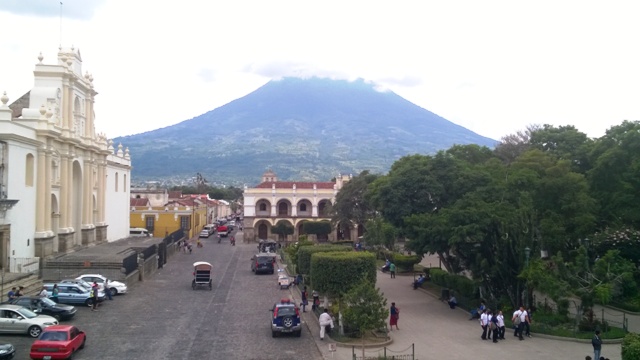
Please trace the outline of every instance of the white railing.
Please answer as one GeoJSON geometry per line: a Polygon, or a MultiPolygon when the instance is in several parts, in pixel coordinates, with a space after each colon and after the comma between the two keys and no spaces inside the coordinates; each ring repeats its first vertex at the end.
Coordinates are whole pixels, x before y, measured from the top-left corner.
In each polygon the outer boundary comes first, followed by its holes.
{"type": "Polygon", "coordinates": [[[9,272],[14,273],[34,273],[39,271],[40,257],[26,258],[10,257],[10,263],[9,272]]]}

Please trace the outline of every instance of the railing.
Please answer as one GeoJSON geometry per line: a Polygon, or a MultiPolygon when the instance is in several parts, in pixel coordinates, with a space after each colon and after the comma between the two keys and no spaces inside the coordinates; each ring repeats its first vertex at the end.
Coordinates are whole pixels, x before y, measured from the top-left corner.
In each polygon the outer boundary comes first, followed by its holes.
{"type": "Polygon", "coordinates": [[[135,252],[130,255],[124,258],[122,262],[122,267],[124,270],[125,275],[128,275],[137,270],[138,266],[138,256],[135,252]]]}
{"type": "Polygon", "coordinates": [[[11,273],[35,273],[39,271],[40,265],[40,257],[27,258],[9,257],[10,262],[9,271],[11,273]]]}
{"type": "Polygon", "coordinates": [[[364,349],[364,356],[362,356],[363,351],[360,347],[358,350],[356,346],[352,346],[352,360],[415,360],[415,344],[410,344],[412,345],[403,350],[397,351],[392,350],[386,347],[375,349],[368,348],[364,349]]]}

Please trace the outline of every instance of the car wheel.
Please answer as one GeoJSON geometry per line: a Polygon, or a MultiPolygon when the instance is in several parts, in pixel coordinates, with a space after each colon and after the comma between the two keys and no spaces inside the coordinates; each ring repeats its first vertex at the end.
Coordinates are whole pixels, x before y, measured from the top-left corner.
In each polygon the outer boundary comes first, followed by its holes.
{"type": "Polygon", "coordinates": [[[85,305],[89,307],[92,307],[92,301],[91,299],[87,299],[85,302],[85,305]]]}
{"type": "Polygon", "coordinates": [[[82,343],[79,348],[80,349],[84,349],[86,341],[86,335],[85,338],[84,338],[82,343]]]}
{"type": "Polygon", "coordinates": [[[116,296],[118,293],[117,289],[115,288],[110,288],[111,294],[112,296],[116,296]]]}
{"type": "Polygon", "coordinates": [[[284,317],[282,321],[283,326],[286,328],[290,328],[294,325],[294,321],[293,318],[289,317],[284,317]]]}
{"type": "Polygon", "coordinates": [[[38,326],[34,326],[36,325],[29,327],[28,332],[29,336],[33,338],[38,338],[42,331],[42,329],[38,326]]]}
{"type": "Polygon", "coordinates": [[[275,338],[279,335],[278,334],[276,331],[272,331],[272,337],[275,338]]]}

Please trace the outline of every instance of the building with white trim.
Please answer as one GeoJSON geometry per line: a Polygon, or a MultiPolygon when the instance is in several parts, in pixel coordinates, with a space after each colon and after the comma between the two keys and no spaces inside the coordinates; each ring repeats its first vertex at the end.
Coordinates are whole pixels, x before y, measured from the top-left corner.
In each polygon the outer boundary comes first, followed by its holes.
{"type": "Polygon", "coordinates": [[[28,259],[43,258],[94,244],[127,236],[129,225],[129,190],[131,163],[129,152],[120,145],[115,149],[105,135],[95,133],[95,119],[94,102],[97,94],[93,85],[93,76],[88,73],[82,74],[82,60],[78,49],[60,49],[55,64],[45,64],[41,53],[35,66],[33,88],[9,106],[6,92],[1,98],[0,111],[0,147],[1,151],[0,180],[0,268],[13,271],[17,268],[14,263],[27,263],[28,259]]]}

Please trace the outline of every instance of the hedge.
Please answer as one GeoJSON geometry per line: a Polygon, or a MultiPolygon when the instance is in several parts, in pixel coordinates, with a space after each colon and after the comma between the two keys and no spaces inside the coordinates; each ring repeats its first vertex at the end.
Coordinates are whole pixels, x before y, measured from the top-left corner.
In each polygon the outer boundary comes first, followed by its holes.
{"type": "Polygon", "coordinates": [[[401,270],[406,271],[413,271],[414,265],[419,263],[421,259],[414,255],[406,255],[399,253],[393,253],[393,261],[396,266],[401,270]]]}
{"type": "Polygon", "coordinates": [[[640,359],[640,334],[634,333],[628,333],[624,338],[622,344],[622,351],[621,349],[622,360],[636,360],[640,359]]]}
{"type": "Polygon", "coordinates": [[[365,252],[317,252],[311,255],[311,265],[310,272],[313,289],[334,296],[346,293],[352,289],[355,285],[359,284],[364,280],[370,281],[374,285],[376,281],[376,268],[375,257],[373,254],[365,252]]]}
{"type": "Polygon", "coordinates": [[[313,253],[321,252],[352,251],[352,247],[337,245],[316,245],[314,246],[304,246],[299,248],[298,251],[297,267],[298,273],[307,275],[310,274],[310,269],[311,257],[313,253]]]}
{"type": "Polygon", "coordinates": [[[451,274],[439,268],[431,268],[429,271],[431,281],[436,284],[453,290],[457,293],[467,298],[472,299],[476,296],[477,289],[478,287],[474,281],[462,275],[451,274]]]}

